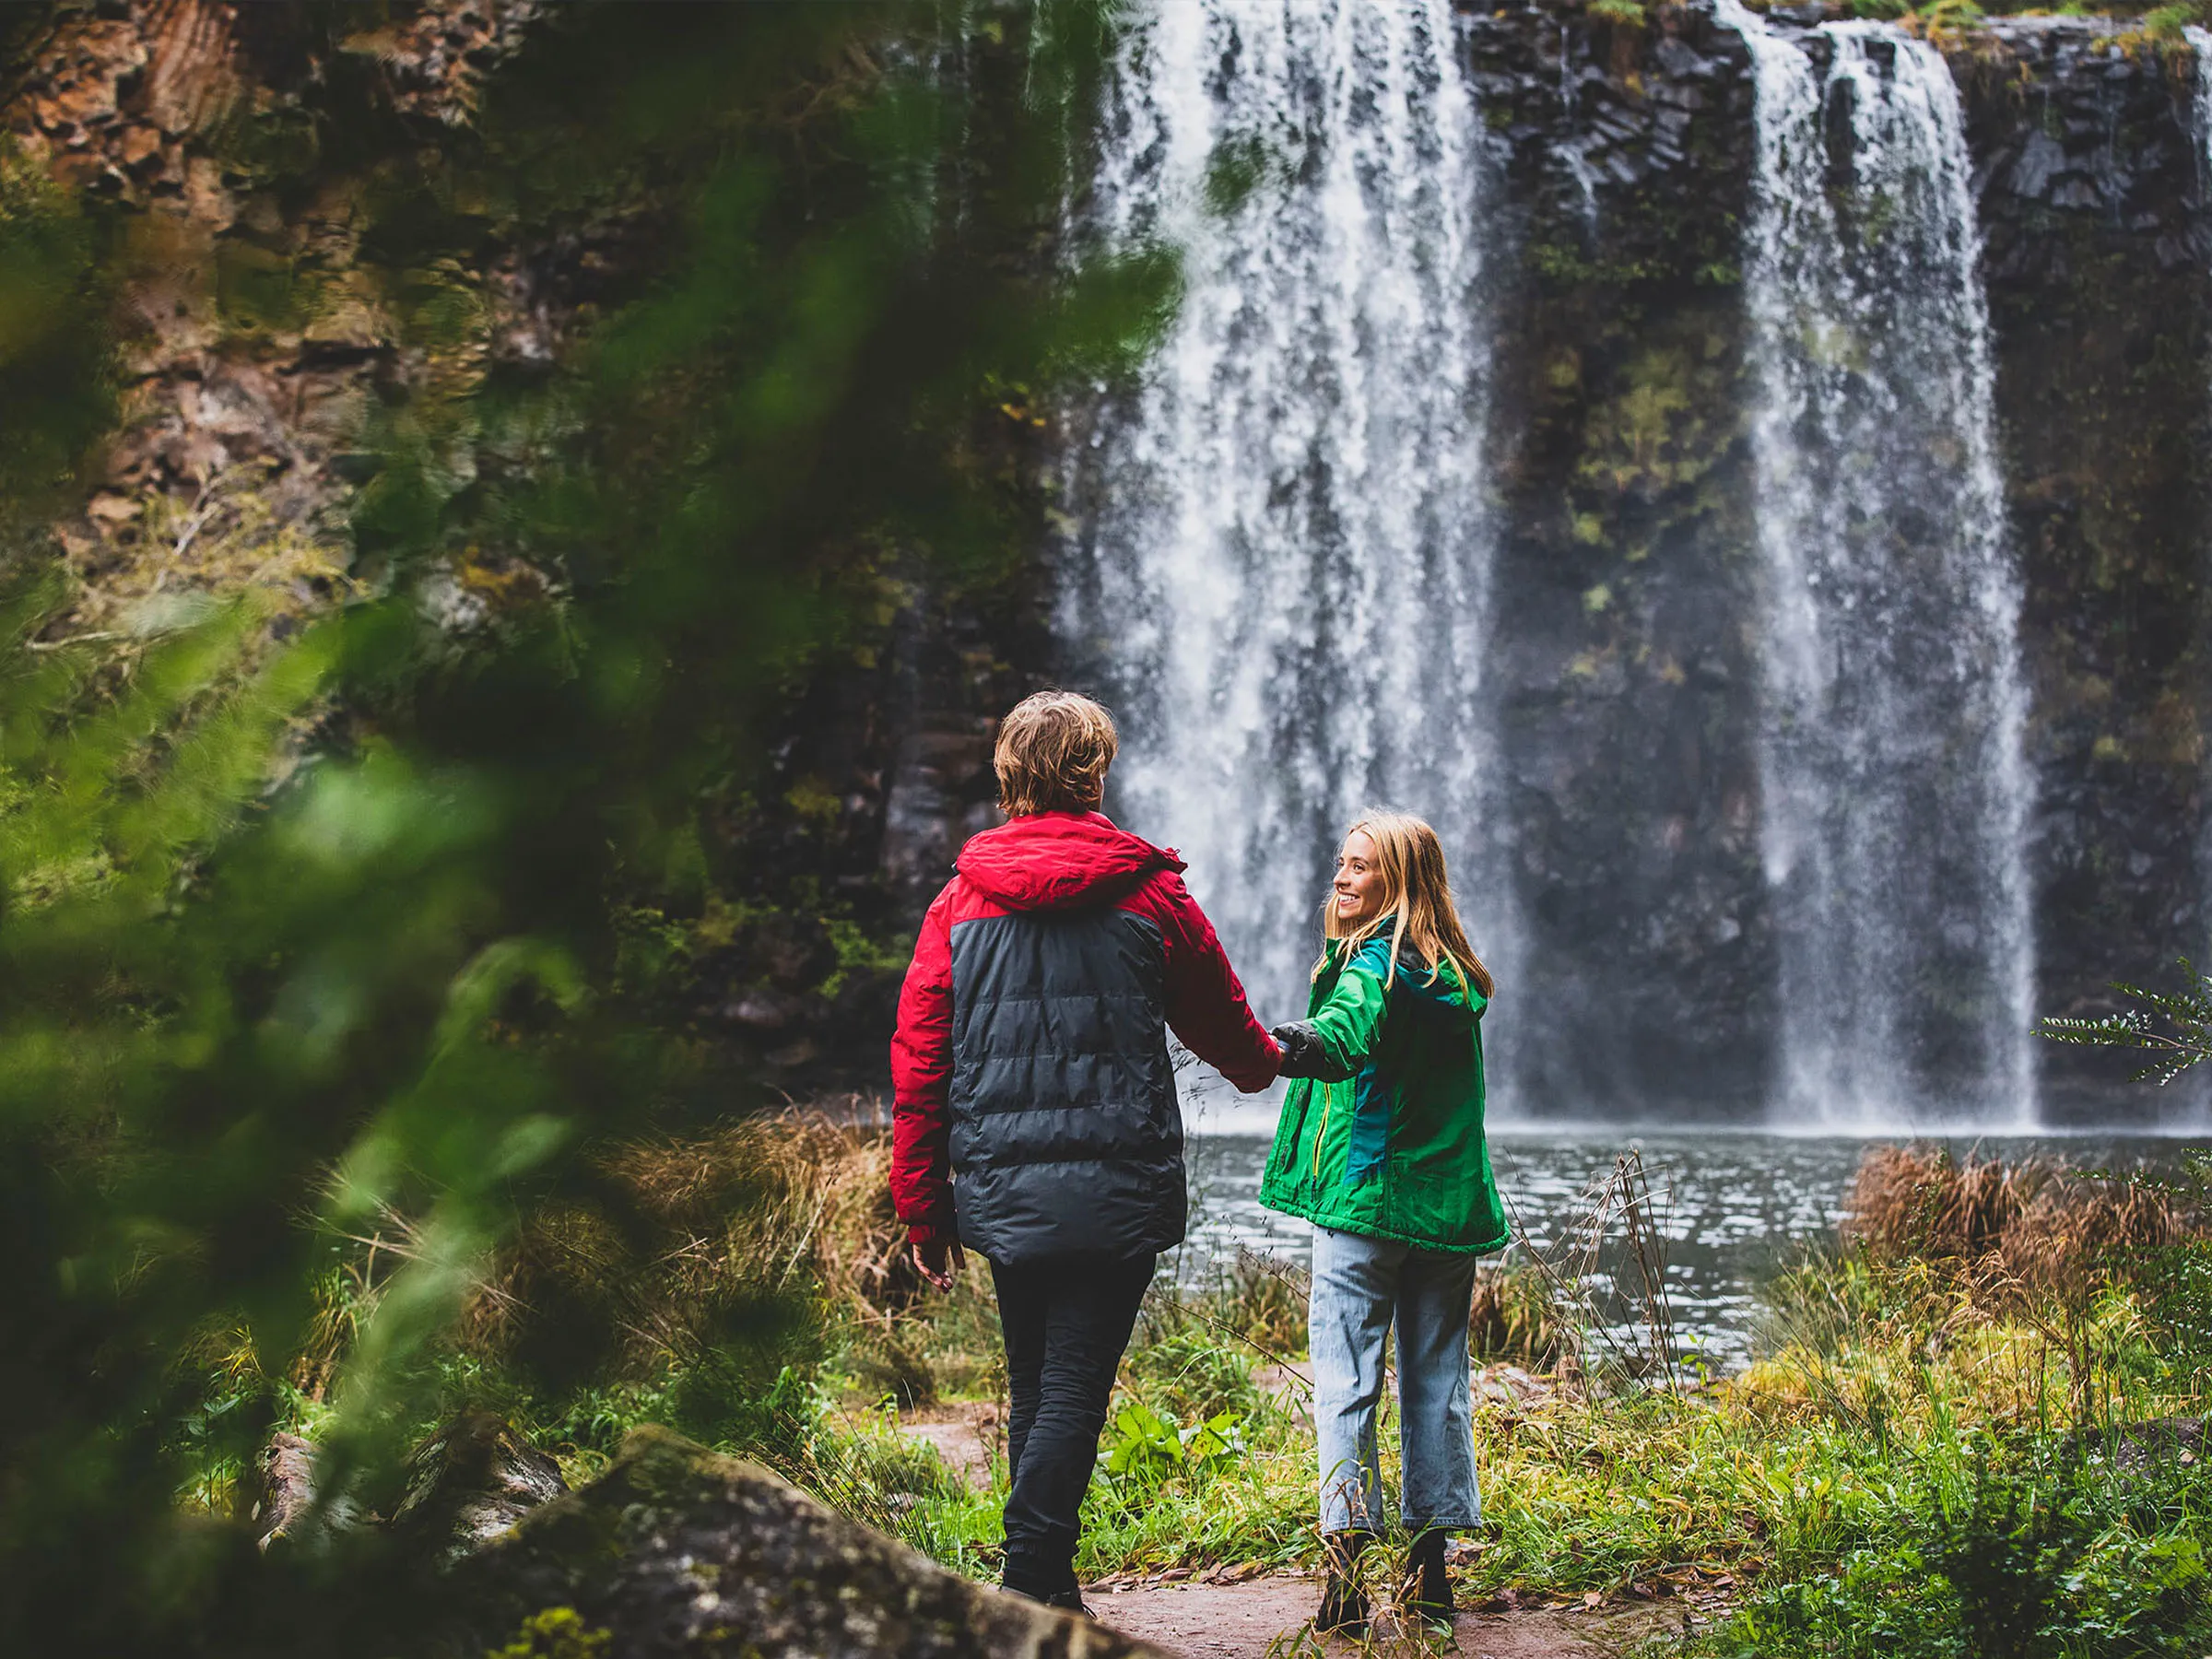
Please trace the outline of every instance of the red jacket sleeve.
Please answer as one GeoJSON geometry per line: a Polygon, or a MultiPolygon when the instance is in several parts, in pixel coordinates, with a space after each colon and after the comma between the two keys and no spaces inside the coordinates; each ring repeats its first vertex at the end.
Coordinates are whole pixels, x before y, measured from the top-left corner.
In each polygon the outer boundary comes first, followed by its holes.
{"type": "Polygon", "coordinates": [[[913,1242],[949,1241],[957,1235],[949,1157],[947,1089],[952,1068],[952,984],[947,916],[949,885],[926,913],[901,993],[890,1056],[894,1087],[893,1140],[890,1184],[897,1217],[909,1224],[913,1242]]]}
{"type": "Polygon", "coordinates": [[[1277,1076],[1281,1052],[1250,1011],[1245,993],[1212,926],[1177,873],[1168,871],[1156,877],[1166,950],[1167,1016],[1171,1029],[1186,1048],[1222,1073],[1241,1092],[1253,1093],[1266,1088],[1277,1076]]]}

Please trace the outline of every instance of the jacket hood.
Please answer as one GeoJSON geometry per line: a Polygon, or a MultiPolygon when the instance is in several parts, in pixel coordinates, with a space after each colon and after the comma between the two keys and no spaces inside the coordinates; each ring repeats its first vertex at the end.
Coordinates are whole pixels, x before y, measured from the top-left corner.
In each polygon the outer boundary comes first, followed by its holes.
{"type": "Polygon", "coordinates": [[[1185,865],[1172,850],[1159,848],[1118,827],[1100,813],[1048,812],[1014,818],[1004,826],[976,835],[966,843],[956,864],[959,874],[998,901],[1015,910],[1047,910],[1102,903],[1120,895],[1156,870],[1182,871],[1185,865]]]}
{"type": "MultiPolygon", "coordinates": [[[[1455,971],[1431,973],[1427,964],[1406,954],[1398,958],[1395,976],[1391,982],[1393,996],[1427,1016],[1470,1026],[1479,1018],[1488,1002],[1477,990],[1463,983],[1455,971]]],[[[1358,954],[1379,978],[1388,972],[1390,945],[1387,925],[1382,932],[1367,940],[1358,954]]],[[[1335,941],[1331,947],[1341,948],[1335,941]]]]}

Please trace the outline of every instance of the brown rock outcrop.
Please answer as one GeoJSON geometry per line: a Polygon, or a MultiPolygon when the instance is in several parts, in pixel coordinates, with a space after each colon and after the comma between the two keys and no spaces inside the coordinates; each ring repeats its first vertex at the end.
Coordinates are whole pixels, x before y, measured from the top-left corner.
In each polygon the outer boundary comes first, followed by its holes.
{"type": "MultiPolygon", "coordinates": [[[[0,115],[20,166],[41,171],[79,203],[104,203],[122,218],[122,421],[97,465],[91,499],[54,528],[83,594],[56,633],[136,637],[173,625],[177,595],[260,588],[288,610],[315,609],[343,594],[352,553],[343,509],[358,482],[367,421],[379,402],[465,394],[483,371],[484,351],[432,354],[409,344],[386,281],[360,262],[375,158],[348,170],[312,166],[318,107],[342,58],[394,118],[394,143],[430,148],[473,112],[484,76],[513,49],[540,8],[535,0],[433,0],[382,30],[339,37],[287,9],[194,0],[135,0],[124,6],[64,12],[22,53],[0,115]]],[[[488,270],[439,273],[479,296],[490,339],[514,283],[488,270]]],[[[541,346],[545,319],[529,317],[519,333],[541,346]]]]}

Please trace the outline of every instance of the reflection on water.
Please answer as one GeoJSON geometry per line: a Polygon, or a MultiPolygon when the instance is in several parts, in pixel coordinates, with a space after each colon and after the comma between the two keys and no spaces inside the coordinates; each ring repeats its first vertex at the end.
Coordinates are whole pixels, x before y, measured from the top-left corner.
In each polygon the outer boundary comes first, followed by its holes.
{"type": "MultiPolygon", "coordinates": [[[[1669,1247],[1666,1277],[1682,1346],[1716,1372],[1738,1369],[1751,1358],[1759,1321],[1760,1286],[1806,1244],[1832,1241],[1847,1186],[1869,1141],[1858,1138],[1782,1136],[1722,1129],[1682,1135],[1614,1130],[1502,1130],[1490,1136],[1494,1167],[1517,1237],[1505,1260],[1519,1254],[1523,1237],[1548,1252],[1562,1228],[1587,1210],[1582,1196],[1593,1180],[1610,1171],[1617,1154],[1631,1146],[1641,1148],[1669,1247]]],[[[1189,1143],[1195,1215],[1181,1269],[1185,1279],[1197,1279],[1244,1244],[1304,1263],[1310,1253],[1310,1228],[1259,1206],[1256,1191],[1270,1141],[1252,1134],[1200,1134],[1189,1143]]],[[[2058,1158],[2086,1168],[2164,1168],[2175,1165],[2183,1144],[2167,1137],[1959,1137],[1947,1142],[1959,1156],[2015,1161],[2032,1156],[2058,1158]]]]}

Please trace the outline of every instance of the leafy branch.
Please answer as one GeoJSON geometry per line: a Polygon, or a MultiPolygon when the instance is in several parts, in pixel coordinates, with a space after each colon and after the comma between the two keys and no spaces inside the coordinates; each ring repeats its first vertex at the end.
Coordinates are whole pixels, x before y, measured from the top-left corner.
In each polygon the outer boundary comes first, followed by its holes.
{"type": "Polygon", "coordinates": [[[2051,1017],[2040,1021],[2040,1034],[2053,1041],[2077,1045],[2135,1049],[2150,1053],[2157,1057],[2131,1076],[2132,1082],[2155,1078],[2161,1088],[2212,1055],[2212,978],[2198,973],[2185,957],[2178,963],[2189,988],[2174,993],[2156,992],[2126,983],[2115,983],[2112,988],[2133,1005],[2119,1011],[2094,1018],[2051,1017]]]}

